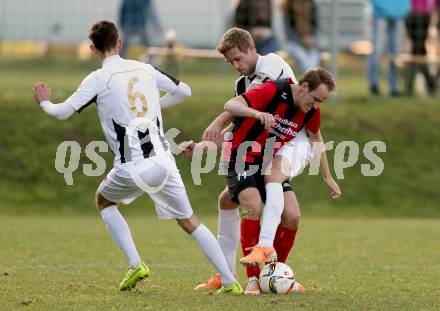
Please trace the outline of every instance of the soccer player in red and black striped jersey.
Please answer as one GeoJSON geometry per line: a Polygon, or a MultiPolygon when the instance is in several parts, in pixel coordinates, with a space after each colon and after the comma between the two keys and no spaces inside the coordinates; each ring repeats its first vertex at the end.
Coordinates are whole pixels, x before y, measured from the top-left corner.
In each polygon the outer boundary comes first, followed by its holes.
{"type": "MultiPolygon", "coordinates": [[[[251,89],[239,97],[234,98],[225,105],[225,110],[231,112],[231,106],[235,115],[241,117],[237,122],[233,130],[232,149],[232,155],[239,154],[238,150],[240,149],[246,153],[241,155],[245,163],[254,163],[263,160],[263,150],[261,147],[266,145],[267,140],[272,138],[272,141],[278,143],[273,145],[275,153],[284,143],[293,139],[304,126],[310,131],[316,133],[320,126],[320,112],[319,107],[312,105],[307,108],[301,108],[295,104],[293,97],[291,90],[291,85],[295,85],[291,79],[289,78],[283,80],[271,81],[259,87],[251,89]],[[247,109],[248,107],[253,109],[253,113],[252,118],[248,116],[251,110],[247,109]],[[236,102],[246,103],[247,107],[243,105],[237,105],[236,102]],[[252,142],[251,146],[248,142],[252,142]]],[[[321,94],[315,95],[314,101],[325,101],[327,94],[323,85],[321,94]]]]}
{"type": "MultiPolygon", "coordinates": [[[[239,198],[242,192],[246,191],[255,180],[252,174],[256,164],[264,166],[267,161],[272,161],[273,154],[284,144],[296,136],[301,129],[305,127],[311,141],[323,143],[322,137],[320,133],[320,114],[319,105],[326,100],[335,87],[335,83],[329,72],[321,68],[307,72],[300,80],[298,84],[289,79],[268,82],[228,101],[225,105],[225,110],[241,118],[233,131],[231,154],[227,180],[228,186],[233,199],[239,198]],[[271,142],[273,146],[268,147],[271,142]]],[[[282,183],[290,177],[288,171],[280,169],[281,164],[277,162],[276,168],[265,177],[266,201],[258,244],[251,253],[239,261],[246,265],[277,260],[277,255],[272,243],[280,221],[284,206],[283,191],[282,183]]],[[[324,153],[321,157],[321,169],[325,181],[332,191],[332,197],[337,198],[341,195],[341,191],[329,172],[327,160],[324,153]]]]}

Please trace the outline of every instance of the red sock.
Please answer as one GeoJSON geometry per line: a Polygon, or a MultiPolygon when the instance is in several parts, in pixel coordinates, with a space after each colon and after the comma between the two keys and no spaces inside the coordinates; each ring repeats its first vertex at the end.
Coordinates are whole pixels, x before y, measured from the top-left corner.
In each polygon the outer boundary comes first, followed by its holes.
{"type": "Polygon", "coordinates": [[[277,253],[278,261],[285,263],[287,259],[291,249],[292,249],[295,241],[296,234],[298,229],[291,229],[279,224],[274,240],[274,247],[277,253]]]}
{"type": "MultiPolygon", "coordinates": [[[[255,246],[258,243],[260,231],[260,220],[248,219],[241,219],[241,232],[240,237],[243,254],[245,257],[252,251],[246,248],[255,246]]],[[[259,277],[260,272],[260,268],[257,264],[256,266],[246,266],[246,273],[248,278],[254,276],[259,277]]]]}

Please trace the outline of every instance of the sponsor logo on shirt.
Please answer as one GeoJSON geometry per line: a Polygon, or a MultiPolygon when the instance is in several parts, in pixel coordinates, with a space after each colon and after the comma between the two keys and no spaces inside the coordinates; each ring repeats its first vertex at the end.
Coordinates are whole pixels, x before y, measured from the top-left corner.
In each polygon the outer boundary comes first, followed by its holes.
{"type": "Polygon", "coordinates": [[[296,123],[290,120],[283,118],[282,117],[278,115],[274,115],[275,123],[273,127],[269,130],[269,132],[279,138],[284,140],[288,136],[293,137],[291,138],[296,137],[298,131],[299,125],[296,123]]]}

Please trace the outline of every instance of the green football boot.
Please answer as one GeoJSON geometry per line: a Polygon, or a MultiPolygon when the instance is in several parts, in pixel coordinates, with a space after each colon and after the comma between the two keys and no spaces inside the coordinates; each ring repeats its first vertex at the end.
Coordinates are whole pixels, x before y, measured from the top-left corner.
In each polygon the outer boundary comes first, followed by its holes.
{"type": "Polygon", "coordinates": [[[138,282],[150,276],[150,271],[149,269],[144,262],[143,263],[142,261],[137,264],[136,268],[129,268],[126,275],[122,281],[119,286],[120,291],[129,290],[135,287],[138,282]]]}
{"type": "Polygon", "coordinates": [[[244,291],[242,287],[238,281],[237,281],[233,283],[228,287],[223,287],[217,291],[217,294],[228,294],[237,295],[241,295],[245,292],[244,291]]]}

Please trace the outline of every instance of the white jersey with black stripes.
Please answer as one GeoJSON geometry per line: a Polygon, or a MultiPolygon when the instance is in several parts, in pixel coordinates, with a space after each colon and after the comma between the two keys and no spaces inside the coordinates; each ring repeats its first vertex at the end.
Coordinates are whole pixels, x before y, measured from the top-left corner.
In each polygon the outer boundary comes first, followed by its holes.
{"type": "MultiPolygon", "coordinates": [[[[160,90],[172,95],[179,88],[179,84],[184,84],[156,69],[151,65],[131,60],[127,60],[116,55],[105,58],[101,68],[88,75],[82,82],[77,91],[68,98],[65,102],[79,112],[93,102],[96,103],[101,125],[106,139],[115,155],[115,164],[137,161],[168,150],[169,146],[164,137],[160,104],[160,90]]],[[[185,84],[185,92],[190,93],[190,89],[185,84]]]]}
{"type": "Polygon", "coordinates": [[[275,80],[279,79],[290,78],[296,83],[297,81],[293,72],[290,66],[278,55],[273,53],[268,54],[263,56],[258,54],[258,59],[256,65],[254,73],[250,75],[246,76],[240,76],[235,82],[235,96],[238,96],[242,94],[248,89],[251,84],[261,84],[269,80],[275,80]]]}

